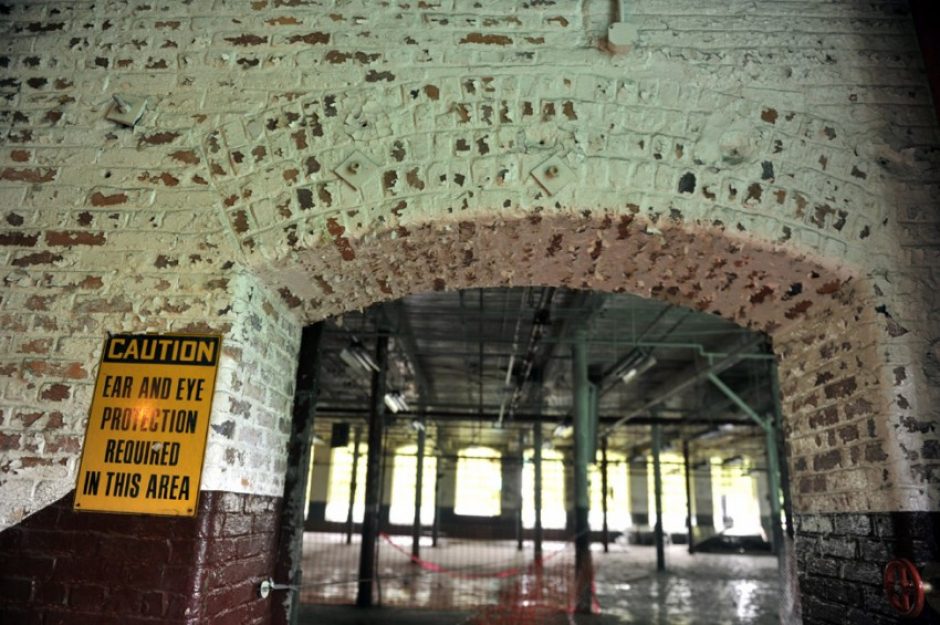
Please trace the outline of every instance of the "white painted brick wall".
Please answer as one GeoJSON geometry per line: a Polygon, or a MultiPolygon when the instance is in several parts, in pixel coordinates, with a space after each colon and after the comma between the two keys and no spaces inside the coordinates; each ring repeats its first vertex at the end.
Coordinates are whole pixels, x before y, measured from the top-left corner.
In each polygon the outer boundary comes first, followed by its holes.
{"type": "MultiPolygon", "coordinates": [[[[704,227],[720,222],[728,233],[809,258],[834,275],[853,275],[864,310],[861,353],[879,357],[868,393],[878,395],[878,437],[889,459],[851,464],[849,444],[838,468],[826,470],[835,497],[806,492],[801,506],[823,510],[937,507],[937,459],[924,456],[937,433],[922,434],[916,424],[937,420],[940,337],[930,320],[938,305],[935,273],[940,227],[935,211],[937,127],[909,19],[896,3],[643,0],[631,4],[639,38],[629,55],[613,56],[601,49],[611,11],[607,0],[556,3],[450,0],[333,3],[281,0],[114,2],[12,2],[0,14],[0,258],[4,281],[0,305],[0,525],[8,525],[70,490],[101,339],[106,332],[202,329],[224,331],[227,353],[220,376],[203,488],[278,495],[300,323],[390,294],[367,276],[386,274],[399,261],[397,245],[381,242],[384,230],[475,220],[482,229],[441,252],[442,260],[462,247],[496,259],[516,240],[484,242],[483,225],[494,218],[563,220],[587,210],[648,220],[713,237],[704,227]],[[576,180],[555,197],[546,197],[528,173],[551,154],[561,154],[576,180]],[[103,119],[113,93],[149,96],[151,105],[135,130],[123,129],[103,119]],[[370,187],[358,192],[338,180],[332,170],[357,148],[380,169],[370,187]],[[368,257],[367,240],[386,255],[344,263],[336,253],[344,236],[359,257],[368,257]],[[694,174],[694,192],[678,192],[679,179],[694,174]],[[888,465],[890,485],[875,474],[888,465]],[[893,387],[898,366],[907,377],[893,387]]],[[[827,453],[815,440],[853,422],[815,429],[792,407],[794,463],[827,453]]],[[[494,283],[523,283],[537,272],[515,262],[510,268],[476,267],[494,283]]],[[[794,406],[811,393],[795,365],[788,370],[794,406]]],[[[615,269],[585,276],[597,288],[617,286],[615,269]]],[[[473,279],[446,266],[450,288],[473,279]]],[[[406,293],[406,277],[388,275],[391,292],[406,293]]],[[[774,284],[773,305],[782,312],[784,284],[774,284]]],[[[408,240],[433,251],[434,240],[422,234],[408,240]]],[[[624,286],[649,294],[654,282],[624,286]]],[[[421,279],[430,286],[435,268],[424,267],[421,279]]],[[[807,345],[818,321],[805,320],[807,345]]],[[[504,231],[529,235],[515,224],[504,231]]]]}

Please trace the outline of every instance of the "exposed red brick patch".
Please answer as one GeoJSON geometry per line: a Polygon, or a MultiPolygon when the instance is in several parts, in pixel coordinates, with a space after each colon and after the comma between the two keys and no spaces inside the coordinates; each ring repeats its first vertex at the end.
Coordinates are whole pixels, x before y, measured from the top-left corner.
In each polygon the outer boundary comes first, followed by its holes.
{"type": "Polygon", "coordinates": [[[174,20],[169,21],[155,21],[155,28],[159,29],[163,29],[178,30],[182,22],[174,20]]]}
{"type": "Polygon", "coordinates": [[[525,39],[527,43],[534,44],[545,44],[545,38],[541,36],[536,37],[534,36],[526,36],[525,39]]]}
{"type": "Polygon", "coordinates": [[[81,439],[76,436],[57,436],[49,438],[47,435],[45,445],[45,452],[50,453],[57,453],[64,452],[73,454],[77,454],[81,448],[81,439]]]}
{"type": "Polygon", "coordinates": [[[281,16],[272,18],[265,20],[266,24],[274,26],[279,25],[299,25],[303,23],[296,18],[288,16],[281,16]]]}
{"type": "Polygon", "coordinates": [[[51,376],[69,379],[84,379],[88,377],[88,373],[84,368],[83,363],[61,363],[51,362],[47,360],[33,360],[23,362],[23,371],[37,377],[47,376],[51,376]]]}
{"type": "Polygon", "coordinates": [[[246,232],[250,229],[248,224],[247,213],[243,210],[238,210],[233,217],[233,227],[237,233],[242,234],[246,232]]]}
{"type": "Polygon", "coordinates": [[[321,290],[324,294],[329,295],[333,295],[334,291],[333,287],[320,275],[314,275],[314,279],[321,290]]]}
{"type": "Polygon", "coordinates": [[[395,79],[395,75],[389,71],[384,71],[380,72],[375,70],[369,70],[365,77],[365,82],[376,82],[383,81],[391,82],[395,79]]]}
{"type": "Polygon", "coordinates": [[[24,220],[22,216],[16,213],[12,212],[6,216],[7,223],[13,226],[17,227],[23,224],[24,220]]]}
{"type": "Polygon", "coordinates": [[[812,302],[808,300],[805,300],[798,303],[794,306],[789,309],[785,312],[785,317],[788,319],[794,319],[801,314],[805,313],[812,305],[812,302]]]}
{"type": "Polygon", "coordinates": [[[180,162],[193,165],[200,163],[200,159],[193,150],[179,150],[168,155],[172,158],[180,162]]]}
{"type": "Polygon", "coordinates": [[[28,234],[20,232],[0,232],[0,246],[11,246],[32,247],[37,243],[39,234],[28,234]]]}
{"type": "Polygon", "coordinates": [[[554,22],[558,24],[563,27],[567,27],[569,25],[569,21],[565,17],[561,16],[555,16],[547,20],[549,23],[554,22]]]}
{"type": "Polygon", "coordinates": [[[412,187],[418,190],[423,190],[425,187],[425,182],[421,180],[418,174],[418,168],[410,169],[406,174],[406,182],[412,187]]]}
{"type": "Polygon", "coordinates": [[[41,398],[50,401],[62,401],[69,398],[70,396],[71,387],[60,383],[56,383],[48,386],[41,393],[41,398]]]}
{"type": "Polygon", "coordinates": [[[26,255],[15,259],[11,262],[15,266],[22,267],[43,264],[51,264],[62,260],[63,256],[47,251],[26,255]]]}
{"type": "Polygon", "coordinates": [[[79,245],[98,246],[102,245],[107,241],[104,233],[99,232],[77,231],[47,231],[45,234],[45,240],[48,245],[53,246],[74,246],[79,245]]]}
{"type": "Polygon", "coordinates": [[[177,259],[172,259],[165,255],[162,254],[157,256],[154,263],[154,267],[161,269],[169,267],[174,267],[178,266],[179,262],[177,259]]]}
{"type": "Polygon", "coordinates": [[[370,54],[360,51],[346,53],[334,49],[325,54],[324,59],[331,64],[342,64],[352,59],[363,65],[369,64],[374,62],[380,58],[382,54],[376,53],[370,54]]]}
{"type": "Polygon", "coordinates": [[[345,229],[334,217],[327,220],[327,228],[329,232],[334,238],[334,244],[339,251],[343,260],[349,261],[355,259],[355,253],[348,238],[343,236],[345,229]]]}
{"type": "Polygon", "coordinates": [[[34,339],[21,344],[18,351],[21,353],[36,354],[48,354],[52,346],[52,339],[34,339]]]}
{"type": "Polygon", "coordinates": [[[310,45],[327,44],[331,41],[331,34],[317,31],[306,34],[292,36],[288,39],[289,43],[305,43],[310,45]]]}
{"type": "Polygon", "coordinates": [[[290,184],[296,184],[299,173],[299,170],[295,168],[291,168],[286,170],[282,172],[282,176],[284,180],[290,184]]]}
{"type": "Polygon", "coordinates": [[[816,455],[813,460],[813,469],[816,471],[826,471],[831,470],[841,465],[842,460],[841,451],[839,450],[832,450],[830,451],[816,455]]]}
{"type": "Polygon", "coordinates": [[[857,390],[858,386],[854,376],[841,381],[827,385],[824,389],[825,395],[828,399],[845,398],[849,397],[857,390]]]}
{"type": "Polygon", "coordinates": [[[30,152],[27,150],[11,150],[10,155],[11,159],[16,162],[27,162],[30,157],[30,152]]]}
{"type": "Polygon", "coordinates": [[[823,295],[830,294],[834,293],[838,291],[841,285],[841,281],[837,280],[833,280],[824,284],[817,288],[816,293],[823,295]]]}
{"type": "Polygon", "coordinates": [[[180,136],[178,132],[166,131],[142,136],[138,141],[138,145],[146,144],[155,145],[159,145],[166,144],[171,142],[180,136]]]}
{"type": "Polygon", "coordinates": [[[424,88],[425,95],[430,99],[435,101],[439,100],[440,93],[440,89],[435,85],[426,85],[424,88]]]}
{"type": "Polygon", "coordinates": [[[179,328],[179,333],[206,334],[227,334],[231,329],[231,324],[227,323],[222,323],[214,326],[209,324],[204,321],[199,321],[197,322],[192,322],[179,328]]]}
{"type": "Polygon", "coordinates": [[[0,173],[0,179],[10,181],[36,183],[45,183],[53,181],[58,174],[58,170],[53,168],[48,168],[42,169],[38,168],[30,169],[24,169],[4,168],[0,173]]]}
{"type": "Polygon", "coordinates": [[[578,118],[574,108],[574,103],[570,101],[563,102],[563,114],[570,120],[577,120],[578,118]]]}
{"type": "Polygon", "coordinates": [[[142,182],[156,183],[161,182],[168,187],[176,187],[180,182],[178,178],[167,172],[164,172],[156,176],[149,174],[149,172],[144,172],[139,175],[137,179],[142,182]]]}
{"type": "Polygon", "coordinates": [[[268,42],[268,37],[250,34],[244,34],[236,37],[228,37],[224,39],[236,46],[254,46],[264,44],[268,42]]]}
{"type": "Polygon", "coordinates": [[[751,303],[756,304],[760,304],[764,302],[766,298],[774,293],[774,289],[770,287],[765,285],[756,293],[749,298],[751,303]]]}
{"type": "Polygon", "coordinates": [[[512,38],[504,35],[486,34],[475,32],[465,36],[459,43],[464,44],[469,43],[487,45],[511,45],[513,42],[512,38]]]}
{"type": "Polygon", "coordinates": [[[8,435],[0,432],[0,451],[6,451],[18,449],[20,448],[21,434],[12,434],[8,435]]]}
{"type": "Polygon", "coordinates": [[[302,304],[302,300],[297,297],[286,287],[281,287],[278,292],[281,297],[285,303],[289,308],[297,308],[302,304]]]}
{"type": "Polygon", "coordinates": [[[778,117],[778,113],[775,109],[771,108],[764,108],[761,113],[761,119],[768,123],[775,124],[778,117]]]}
{"type": "Polygon", "coordinates": [[[121,192],[109,195],[102,194],[101,192],[95,192],[89,197],[90,201],[93,206],[111,206],[124,203],[129,199],[126,193],[121,192]]]}

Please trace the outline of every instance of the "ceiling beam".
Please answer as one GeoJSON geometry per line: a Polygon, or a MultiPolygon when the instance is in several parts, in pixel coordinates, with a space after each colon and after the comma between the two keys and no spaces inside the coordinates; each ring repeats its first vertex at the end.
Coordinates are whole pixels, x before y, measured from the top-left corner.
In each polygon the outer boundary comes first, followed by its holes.
{"type": "Polygon", "coordinates": [[[531,406],[539,396],[539,386],[550,377],[551,370],[561,345],[568,345],[567,336],[576,326],[583,327],[588,325],[595,314],[602,309],[606,300],[606,294],[587,291],[575,291],[567,302],[555,309],[550,309],[549,314],[553,319],[549,332],[532,345],[527,355],[528,366],[523,377],[518,380],[510,410],[511,415],[519,405],[531,406]],[[560,314],[566,311],[576,311],[580,312],[577,316],[560,314]],[[533,381],[534,376],[539,382],[530,384],[527,393],[525,389],[526,382],[533,381]]]}
{"type": "Polygon", "coordinates": [[[729,350],[726,357],[703,368],[692,366],[678,376],[679,381],[662,390],[656,395],[617,420],[614,424],[608,426],[599,434],[603,436],[608,435],[613,430],[620,426],[633,421],[674,396],[684,392],[711,374],[717,374],[728,369],[744,358],[748,351],[760,345],[764,340],[762,336],[756,336],[729,350]]]}
{"type": "Polygon", "coordinates": [[[427,375],[425,367],[419,355],[417,342],[408,317],[405,300],[398,300],[393,305],[396,324],[398,331],[394,337],[401,347],[405,357],[408,361],[414,374],[419,396],[418,400],[419,404],[427,405],[433,403],[437,398],[432,379],[427,375]]]}

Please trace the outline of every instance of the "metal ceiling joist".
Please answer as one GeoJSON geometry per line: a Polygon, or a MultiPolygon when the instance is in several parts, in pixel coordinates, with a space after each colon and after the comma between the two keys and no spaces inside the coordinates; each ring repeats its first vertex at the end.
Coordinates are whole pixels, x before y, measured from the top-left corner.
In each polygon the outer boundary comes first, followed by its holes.
{"type": "Polygon", "coordinates": [[[394,337],[401,346],[405,356],[411,365],[419,395],[419,402],[424,405],[432,403],[437,399],[432,380],[426,373],[426,369],[420,357],[416,339],[407,313],[405,300],[399,300],[393,304],[396,324],[399,333],[394,337]]]}
{"type": "MultiPolygon", "coordinates": [[[[538,395],[538,385],[532,384],[523,398],[526,384],[532,376],[532,372],[537,372],[539,381],[548,379],[560,345],[567,343],[567,336],[577,327],[588,327],[593,316],[604,307],[606,294],[584,291],[576,291],[568,302],[553,311],[557,321],[553,321],[547,334],[531,344],[527,353],[525,375],[517,381],[517,385],[510,408],[510,415],[518,405],[530,405],[538,395]],[[563,314],[567,310],[577,310],[580,315],[574,316],[563,314]]],[[[533,337],[537,327],[533,326],[533,337]]]]}
{"type": "Polygon", "coordinates": [[[679,382],[675,383],[627,414],[622,417],[615,423],[601,432],[602,436],[608,434],[619,426],[632,421],[638,416],[643,414],[674,396],[683,392],[711,374],[717,375],[731,367],[744,358],[747,352],[763,342],[763,337],[755,337],[742,343],[736,348],[729,350],[728,355],[723,359],[713,363],[706,368],[692,368],[683,375],[679,375],[679,382]]]}

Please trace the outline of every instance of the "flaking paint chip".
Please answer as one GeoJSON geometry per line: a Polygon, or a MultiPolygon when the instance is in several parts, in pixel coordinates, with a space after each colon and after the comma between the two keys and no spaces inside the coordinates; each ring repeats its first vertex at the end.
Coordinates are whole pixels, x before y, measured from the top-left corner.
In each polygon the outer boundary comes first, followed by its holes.
{"type": "Polygon", "coordinates": [[[355,151],[334,169],[334,173],[356,189],[361,191],[364,187],[375,174],[377,170],[377,166],[359,151],[355,151]]]}
{"type": "Polygon", "coordinates": [[[567,165],[560,156],[554,155],[534,168],[530,173],[542,187],[551,195],[555,195],[575,179],[574,173],[567,165]]]}

